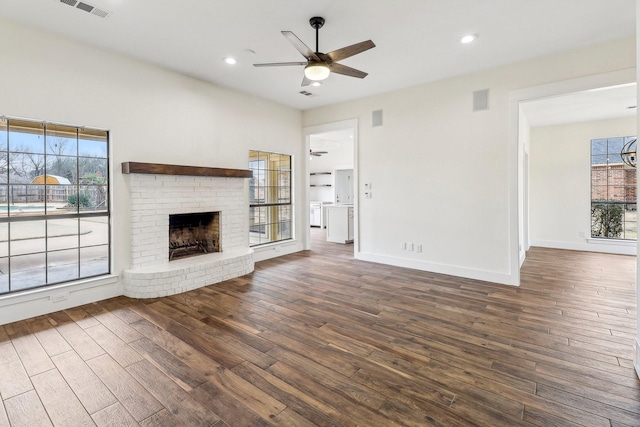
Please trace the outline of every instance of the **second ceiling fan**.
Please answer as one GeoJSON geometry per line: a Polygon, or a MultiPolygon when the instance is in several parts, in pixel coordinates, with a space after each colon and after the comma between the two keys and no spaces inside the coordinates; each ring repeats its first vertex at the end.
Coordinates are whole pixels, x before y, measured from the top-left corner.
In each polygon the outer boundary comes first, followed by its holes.
{"type": "Polygon", "coordinates": [[[315,81],[325,80],[331,72],[352,77],[363,78],[367,76],[367,73],[338,63],[337,62],[355,55],[374,47],[376,45],[370,40],[361,42],[326,53],[319,52],[318,41],[318,30],[324,25],[325,21],[323,17],[314,17],[309,20],[310,25],[316,30],[316,41],[315,52],[307,46],[291,31],[282,31],[282,33],[289,41],[305,58],[307,62],[288,62],[253,64],[257,67],[288,66],[305,66],[302,86],[306,86],[315,81]]]}

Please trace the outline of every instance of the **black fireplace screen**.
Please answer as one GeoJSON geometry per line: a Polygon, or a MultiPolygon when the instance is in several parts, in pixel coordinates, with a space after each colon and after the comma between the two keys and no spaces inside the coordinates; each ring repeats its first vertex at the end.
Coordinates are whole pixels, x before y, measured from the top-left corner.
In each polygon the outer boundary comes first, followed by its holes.
{"type": "Polygon", "coordinates": [[[220,242],[220,237],[219,212],[206,212],[202,213],[196,213],[169,215],[169,261],[182,258],[221,251],[220,242]]]}

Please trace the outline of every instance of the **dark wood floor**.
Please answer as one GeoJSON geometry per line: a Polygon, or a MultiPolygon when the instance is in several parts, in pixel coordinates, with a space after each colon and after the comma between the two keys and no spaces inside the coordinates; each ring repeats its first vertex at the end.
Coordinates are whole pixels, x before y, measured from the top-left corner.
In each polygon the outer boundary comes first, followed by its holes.
{"type": "Polygon", "coordinates": [[[254,274],[177,296],[153,300],[113,299],[0,327],[0,426],[244,426],[522,426],[640,426],[640,385],[632,366],[636,310],[634,257],[532,248],[522,272],[523,286],[516,288],[352,260],[352,246],[315,241],[313,250],[258,263],[254,274]]]}

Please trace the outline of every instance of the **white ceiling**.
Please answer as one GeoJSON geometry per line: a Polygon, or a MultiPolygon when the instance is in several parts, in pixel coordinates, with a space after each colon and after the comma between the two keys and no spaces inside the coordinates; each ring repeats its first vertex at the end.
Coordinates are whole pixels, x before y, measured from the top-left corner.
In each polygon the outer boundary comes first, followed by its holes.
{"type": "Polygon", "coordinates": [[[523,102],[521,106],[530,126],[535,127],[550,126],[562,124],[636,116],[636,83],[622,85],[589,90],[531,101],[523,102]]]}
{"type": "Polygon", "coordinates": [[[0,0],[0,16],[68,36],[77,40],[119,52],[223,86],[268,99],[302,110],[372,95],[592,44],[635,35],[635,0],[270,0],[215,1],[209,0],[85,0],[89,4],[111,13],[104,19],[69,6],[57,0],[0,0]],[[368,39],[374,40],[375,48],[343,61],[347,65],[370,73],[364,80],[333,74],[318,88],[306,88],[313,96],[301,96],[302,67],[255,68],[252,63],[296,61],[304,60],[281,34],[282,29],[292,31],[313,49],[315,33],[308,23],[311,16],[323,16],[327,22],[320,32],[320,51],[326,52],[368,39]],[[470,45],[461,45],[457,40],[466,33],[479,34],[478,40],[470,45]],[[229,55],[237,57],[239,64],[227,66],[222,59],[229,55]]]}

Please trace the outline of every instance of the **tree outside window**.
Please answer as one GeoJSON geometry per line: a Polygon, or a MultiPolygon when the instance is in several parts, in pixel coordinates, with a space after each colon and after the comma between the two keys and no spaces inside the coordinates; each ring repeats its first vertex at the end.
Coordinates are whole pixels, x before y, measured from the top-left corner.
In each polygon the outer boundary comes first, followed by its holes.
{"type": "Polygon", "coordinates": [[[591,237],[598,238],[624,240],[637,240],[637,191],[636,187],[637,177],[636,168],[630,166],[623,162],[620,154],[624,145],[636,137],[629,136],[623,137],[596,139],[591,140],[591,237]]]}

